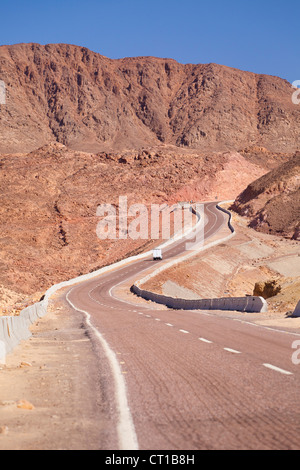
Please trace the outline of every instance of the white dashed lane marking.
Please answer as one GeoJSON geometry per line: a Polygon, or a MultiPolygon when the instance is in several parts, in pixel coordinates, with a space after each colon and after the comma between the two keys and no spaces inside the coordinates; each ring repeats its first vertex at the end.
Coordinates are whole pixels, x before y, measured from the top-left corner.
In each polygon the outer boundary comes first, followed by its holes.
{"type": "MultiPolygon", "coordinates": [[[[268,363],[263,363],[262,365],[267,368],[280,373],[287,376],[292,375],[294,374],[290,372],[273,365],[268,363]]],[[[233,354],[239,355],[243,353],[242,352],[231,348],[225,347],[223,347],[223,350],[229,352],[233,354]]],[[[139,315],[143,315],[148,318],[152,318],[156,321],[159,322],[162,320],[159,318],[153,318],[151,315],[140,312],[134,311],[134,313],[138,313],[139,315]]],[[[212,341],[208,339],[203,337],[199,337],[198,340],[204,343],[210,344],[214,344],[213,343],[212,341]]],[[[184,334],[189,334],[190,332],[186,330],[182,329],[177,330],[184,334]]],[[[170,327],[174,327],[174,324],[164,322],[165,325],[170,327]]]]}
{"type": "Polygon", "coordinates": [[[212,344],[212,341],[209,340],[204,338],[199,338],[200,341],[207,343],[212,344]]]}
{"type": "Polygon", "coordinates": [[[241,354],[241,352],[230,348],[226,348],[225,346],[224,350],[230,352],[234,354],[241,354]]]}
{"type": "Polygon", "coordinates": [[[264,362],[263,366],[270,369],[285,375],[294,375],[290,372],[285,370],[271,364],[265,363],[264,362]]]}

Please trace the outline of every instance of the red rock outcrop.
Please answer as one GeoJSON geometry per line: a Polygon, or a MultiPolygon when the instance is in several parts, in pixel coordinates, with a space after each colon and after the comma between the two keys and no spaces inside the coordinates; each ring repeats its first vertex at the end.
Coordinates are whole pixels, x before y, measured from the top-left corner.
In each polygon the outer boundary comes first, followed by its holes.
{"type": "Polygon", "coordinates": [[[300,227],[300,152],[297,152],[292,158],[253,182],[238,196],[231,209],[249,218],[249,226],[263,232],[279,235],[290,238],[299,239],[300,227]]]}
{"type": "Polygon", "coordinates": [[[1,106],[0,121],[0,153],[25,152],[31,151],[55,140],[74,149],[94,152],[131,149],[156,145],[163,143],[181,147],[218,151],[237,150],[252,145],[262,146],[272,151],[289,153],[299,149],[300,107],[292,103],[292,87],[288,82],[280,78],[246,72],[215,64],[183,65],[173,60],[146,57],[111,60],[85,48],[61,44],[55,45],[21,44],[0,47],[0,79],[6,83],[7,98],[5,106],[1,106]]]}

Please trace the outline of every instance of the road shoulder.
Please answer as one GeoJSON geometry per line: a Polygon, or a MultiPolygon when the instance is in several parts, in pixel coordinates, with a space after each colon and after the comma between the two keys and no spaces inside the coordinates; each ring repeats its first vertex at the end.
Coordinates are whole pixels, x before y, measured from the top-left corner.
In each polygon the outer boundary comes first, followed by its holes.
{"type": "Polygon", "coordinates": [[[29,340],[22,342],[7,358],[7,363],[0,371],[0,450],[93,450],[109,448],[114,445],[114,435],[111,398],[107,377],[108,371],[101,351],[97,350],[80,313],[73,311],[63,300],[61,291],[51,302],[48,314],[31,328],[32,336],[29,340]]]}

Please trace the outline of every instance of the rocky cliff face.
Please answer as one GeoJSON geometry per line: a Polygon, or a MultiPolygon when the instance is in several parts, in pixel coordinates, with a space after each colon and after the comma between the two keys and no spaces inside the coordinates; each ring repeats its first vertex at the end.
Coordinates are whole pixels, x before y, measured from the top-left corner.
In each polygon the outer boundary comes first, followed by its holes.
{"type": "Polygon", "coordinates": [[[233,205],[232,209],[242,215],[246,216],[250,219],[249,226],[263,232],[279,235],[295,239],[300,239],[300,152],[297,152],[292,158],[253,182],[238,196],[233,205]]]}
{"type": "Polygon", "coordinates": [[[292,87],[287,81],[274,77],[254,74],[214,64],[198,65],[182,65],[173,60],[147,57],[112,60],[78,46],[56,45],[21,44],[0,47],[0,79],[6,83],[7,99],[6,105],[1,107],[0,120],[0,153],[25,152],[31,151],[55,140],[74,149],[93,152],[132,149],[164,143],[173,146],[206,150],[238,150],[248,146],[259,145],[276,152],[293,152],[299,148],[300,107],[292,103],[292,87]]]}

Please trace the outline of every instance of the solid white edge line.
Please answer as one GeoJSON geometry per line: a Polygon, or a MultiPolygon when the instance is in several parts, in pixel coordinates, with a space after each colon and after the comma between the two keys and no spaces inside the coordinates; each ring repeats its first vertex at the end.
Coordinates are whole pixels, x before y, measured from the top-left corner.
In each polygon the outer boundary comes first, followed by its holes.
{"type": "Polygon", "coordinates": [[[97,338],[100,342],[104,350],[111,367],[115,384],[116,401],[119,415],[117,428],[120,448],[120,450],[139,450],[138,446],[138,442],[133,421],[130,410],[128,405],[126,388],[126,384],[120,368],[119,363],[115,354],[101,334],[92,324],[90,320],[90,313],[78,308],[70,301],[69,296],[73,289],[71,289],[66,296],[66,299],[73,308],[78,311],[85,314],[86,318],[86,322],[88,325],[94,332],[97,338]]]}
{"type": "Polygon", "coordinates": [[[294,374],[290,372],[273,365],[272,364],[264,363],[263,366],[265,366],[265,367],[270,369],[281,373],[285,375],[292,375],[294,374]]]}

